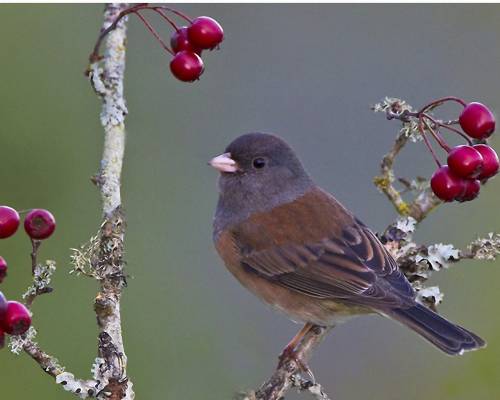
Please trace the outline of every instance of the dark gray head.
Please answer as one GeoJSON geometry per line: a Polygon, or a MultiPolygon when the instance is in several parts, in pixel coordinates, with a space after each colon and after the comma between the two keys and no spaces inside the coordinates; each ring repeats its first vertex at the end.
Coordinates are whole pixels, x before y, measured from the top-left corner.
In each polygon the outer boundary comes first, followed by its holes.
{"type": "Polygon", "coordinates": [[[215,219],[215,227],[220,229],[246,219],[252,213],[265,211],[277,206],[294,200],[308,191],[314,184],[304,169],[301,163],[289,145],[282,139],[274,135],[261,133],[249,133],[239,137],[227,146],[224,153],[211,160],[210,164],[221,172],[219,180],[219,199],[215,219]]]}

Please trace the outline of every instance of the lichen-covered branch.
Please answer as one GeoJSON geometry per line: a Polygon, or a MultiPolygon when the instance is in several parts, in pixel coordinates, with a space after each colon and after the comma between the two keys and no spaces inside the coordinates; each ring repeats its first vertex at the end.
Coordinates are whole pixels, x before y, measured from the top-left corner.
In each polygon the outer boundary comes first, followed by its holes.
{"type": "MultiPolygon", "coordinates": [[[[43,350],[35,340],[37,332],[33,326],[28,331],[22,335],[11,337],[9,345],[12,353],[19,354],[23,351],[31,357],[42,369],[47,374],[54,378],[57,384],[60,384],[65,390],[77,395],[81,398],[94,397],[98,392],[99,382],[95,380],[83,380],[75,378],[73,374],[65,371],[65,369],[57,359],[43,350]]],[[[38,296],[53,292],[50,286],[52,276],[56,269],[55,261],[48,260],[43,264],[38,264],[37,257],[39,248],[39,244],[33,247],[32,259],[33,267],[33,282],[23,296],[26,306],[30,309],[38,296]]]]}
{"type": "Polygon", "coordinates": [[[374,177],[374,182],[377,187],[390,201],[401,216],[411,216],[418,222],[422,221],[430,212],[438,206],[441,202],[431,191],[427,181],[422,179],[417,179],[409,183],[404,180],[398,180],[406,186],[405,191],[412,191],[417,193],[412,201],[408,202],[404,200],[401,191],[394,186],[396,180],[394,172],[394,162],[400,152],[407,143],[422,140],[415,120],[408,117],[409,115],[414,114],[412,107],[402,100],[393,98],[386,98],[383,102],[371,107],[376,112],[385,112],[388,119],[398,119],[402,121],[402,126],[391,149],[383,158],[381,164],[381,175],[374,177]]]}
{"type": "Polygon", "coordinates": [[[483,260],[492,261],[500,256],[500,233],[490,233],[471,242],[465,249],[461,250],[450,244],[437,243],[428,245],[417,244],[413,239],[413,235],[417,226],[417,221],[411,217],[402,217],[388,227],[381,237],[386,247],[397,261],[400,267],[417,292],[417,300],[435,310],[442,301],[444,296],[438,286],[426,286],[427,280],[431,277],[432,273],[446,269],[463,260],[483,260]]]}
{"type": "Polygon", "coordinates": [[[41,295],[50,293],[54,290],[50,285],[52,276],[56,269],[56,265],[55,261],[51,260],[47,260],[44,265],[36,263],[36,256],[35,259],[35,264],[32,268],[33,274],[33,283],[23,295],[24,302],[27,307],[30,308],[37,297],[41,295]]]}
{"type": "MultiPolygon", "coordinates": [[[[75,387],[74,382],[80,382],[78,395],[84,389],[84,393],[96,393],[91,387],[93,383],[84,381],[72,380],[58,381],[60,375],[65,373],[65,369],[56,358],[46,352],[36,343],[35,338],[37,333],[35,327],[30,327],[28,331],[21,335],[11,337],[9,345],[11,352],[18,355],[23,351],[39,364],[43,371],[54,378],[57,382],[71,385],[63,388],[67,389],[75,387]]],[[[36,298],[41,295],[51,293],[53,290],[50,285],[53,275],[56,270],[56,261],[48,260],[43,264],[38,263],[38,253],[40,248],[41,242],[32,240],[32,251],[31,255],[32,265],[32,276],[33,280],[31,285],[23,295],[24,302],[27,308],[31,309],[36,298]]]]}
{"type": "Polygon", "coordinates": [[[16,342],[14,342],[14,346],[11,342],[11,347],[15,352],[17,344],[21,346],[24,351],[34,359],[46,373],[55,378],[66,370],[64,368],[56,358],[48,354],[41,349],[37,343],[31,339],[36,335],[34,328],[30,328],[30,331],[28,331],[24,340],[17,338],[16,342]]]}
{"type": "MultiPolygon", "coordinates": [[[[121,209],[121,177],[125,145],[125,127],[124,122],[127,111],[123,90],[124,84],[126,37],[126,16],[117,23],[115,28],[106,37],[103,61],[97,60],[89,67],[91,84],[103,103],[100,119],[104,129],[104,146],[99,173],[94,180],[100,190],[102,201],[103,224],[100,229],[98,250],[92,264],[92,269],[100,284],[100,290],[96,297],[94,307],[100,332],[98,351],[99,356],[104,362],[96,371],[96,376],[99,381],[107,383],[103,391],[107,399],[134,399],[134,392],[126,371],[127,361],[123,342],[120,303],[122,291],[126,284],[123,256],[124,248],[125,221],[121,209]]],[[[124,2],[106,5],[102,30],[106,30],[128,6],[124,2]]]]}
{"type": "Polygon", "coordinates": [[[43,351],[33,339],[36,333],[33,327],[26,334],[13,340],[11,344],[12,351],[15,352],[16,348],[20,350],[24,350],[31,358],[39,364],[43,371],[54,378],[56,383],[62,386],[65,390],[74,394],[81,398],[95,397],[98,393],[99,382],[95,380],[83,380],[75,378],[73,374],[66,371],[56,358],[43,351]]]}

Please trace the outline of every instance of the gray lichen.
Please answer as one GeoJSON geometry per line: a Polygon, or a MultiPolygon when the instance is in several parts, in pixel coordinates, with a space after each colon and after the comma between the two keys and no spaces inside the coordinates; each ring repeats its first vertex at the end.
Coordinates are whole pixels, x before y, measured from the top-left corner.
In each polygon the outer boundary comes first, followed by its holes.
{"type": "MultiPolygon", "coordinates": [[[[391,97],[385,97],[382,101],[371,106],[371,110],[374,112],[381,112],[386,113],[388,118],[391,119],[391,115],[404,115],[405,112],[413,112],[414,110],[412,106],[402,99],[391,97]]],[[[409,138],[413,142],[421,141],[422,139],[418,129],[418,124],[415,119],[409,119],[401,121],[402,125],[400,131],[401,134],[409,138]]]]}
{"type": "Polygon", "coordinates": [[[33,342],[37,334],[37,332],[32,325],[24,335],[17,335],[9,336],[9,343],[8,345],[10,350],[13,354],[18,355],[23,351],[24,347],[27,342],[33,342]]]}
{"type": "Polygon", "coordinates": [[[97,255],[99,250],[100,244],[100,237],[98,233],[90,238],[88,242],[78,248],[71,248],[72,253],[70,256],[70,260],[72,265],[72,269],[70,270],[70,274],[83,275],[87,276],[94,277],[93,269],[97,263],[97,255]]]}
{"type": "Polygon", "coordinates": [[[474,241],[468,246],[467,250],[474,259],[492,261],[496,259],[500,254],[500,234],[491,232],[484,238],[479,238],[474,241]]]}
{"type": "Polygon", "coordinates": [[[438,271],[443,268],[448,268],[450,264],[459,260],[460,258],[460,251],[451,244],[447,244],[437,243],[439,244],[434,244],[427,247],[423,247],[420,252],[415,258],[416,263],[427,262],[433,271],[438,271]]]}
{"type": "Polygon", "coordinates": [[[52,290],[50,287],[52,276],[56,270],[56,262],[52,260],[46,260],[45,264],[37,264],[35,267],[33,277],[33,283],[22,296],[24,300],[52,290]]]}

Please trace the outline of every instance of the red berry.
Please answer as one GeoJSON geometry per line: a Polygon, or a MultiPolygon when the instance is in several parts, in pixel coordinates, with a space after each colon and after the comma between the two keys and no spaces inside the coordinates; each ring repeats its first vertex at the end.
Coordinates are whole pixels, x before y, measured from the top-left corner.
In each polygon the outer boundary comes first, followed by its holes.
{"type": "Polygon", "coordinates": [[[481,153],[471,146],[465,145],[454,147],[449,153],[447,159],[449,168],[452,170],[455,175],[464,178],[475,178],[482,172],[483,159],[481,153]]]}
{"type": "Polygon", "coordinates": [[[477,102],[473,102],[465,106],[459,118],[459,122],[464,132],[473,138],[480,139],[484,139],[490,136],[495,129],[495,118],[491,111],[483,104],[477,102]]]}
{"type": "Polygon", "coordinates": [[[480,189],[480,181],[477,179],[471,179],[465,181],[465,190],[463,194],[455,199],[461,202],[470,201],[474,199],[479,195],[480,189]]]}
{"type": "Polygon", "coordinates": [[[496,175],[500,168],[500,164],[498,155],[493,148],[487,145],[483,144],[479,144],[474,146],[474,150],[475,149],[482,155],[483,159],[483,166],[482,171],[477,178],[480,180],[488,179],[496,175]]]}
{"type": "Polygon", "coordinates": [[[7,301],[5,297],[1,291],[0,292],[0,329],[2,325],[7,311],[7,301]]]}
{"type": "Polygon", "coordinates": [[[50,237],[54,231],[56,226],[56,222],[54,217],[49,211],[42,209],[32,209],[26,216],[24,223],[24,227],[27,234],[33,239],[41,240],[50,237]]]}
{"type": "Polygon", "coordinates": [[[176,78],[182,81],[187,82],[191,82],[196,80],[200,77],[204,70],[203,62],[201,58],[198,54],[188,51],[181,51],[175,55],[170,63],[170,67],[171,71],[176,78]]]}
{"type": "Polygon", "coordinates": [[[452,201],[459,197],[464,193],[465,189],[465,180],[453,174],[446,164],[434,172],[430,182],[431,183],[431,187],[435,195],[442,200],[448,202],[452,201]]]}
{"type": "Polygon", "coordinates": [[[2,324],[3,328],[8,334],[15,335],[19,335],[25,333],[29,328],[31,324],[31,316],[29,310],[22,304],[18,302],[14,301],[8,301],[7,304],[7,308],[5,317],[2,324]]]}
{"type": "Polygon", "coordinates": [[[190,42],[195,46],[202,49],[212,49],[222,42],[224,37],[224,33],[220,24],[212,18],[205,16],[201,16],[194,19],[188,29],[188,37],[190,42]]]}
{"type": "Polygon", "coordinates": [[[16,210],[10,207],[6,206],[0,206],[0,239],[9,237],[13,235],[17,231],[19,224],[20,219],[18,214],[16,210]]]}
{"type": "Polygon", "coordinates": [[[175,53],[182,51],[188,51],[196,53],[200,55],[203,49],[198,48],[191,43],[188,38],[188,27],[184,26],[173,32],[170,41],[172,49],[175,53]]]}
{"type": "Polygon", "coordinates": [[[4,258],[0,256],[0,283],[2,283],[7,274],[7,271],[8,267],[6,262],[4,258]]]}

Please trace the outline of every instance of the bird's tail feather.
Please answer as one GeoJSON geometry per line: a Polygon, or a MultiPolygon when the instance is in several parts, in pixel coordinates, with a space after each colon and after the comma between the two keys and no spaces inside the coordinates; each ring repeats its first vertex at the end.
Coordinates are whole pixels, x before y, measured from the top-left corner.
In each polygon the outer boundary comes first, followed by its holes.
{"type": "Polygon", "coordinates": [[[486,346],[485,341],[473,333],[447,320],[423,305],[417,304],[415,306],[405,309],[393,309],[388,314],[390,317],[400,322],[413,330],[424,338],[449,355],[459,355],[467,351],[475,350],[486,346]]]}

